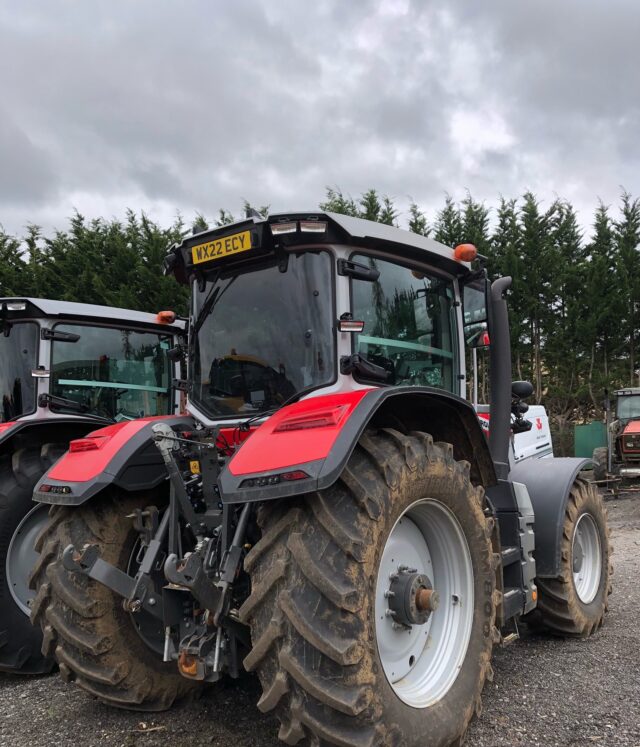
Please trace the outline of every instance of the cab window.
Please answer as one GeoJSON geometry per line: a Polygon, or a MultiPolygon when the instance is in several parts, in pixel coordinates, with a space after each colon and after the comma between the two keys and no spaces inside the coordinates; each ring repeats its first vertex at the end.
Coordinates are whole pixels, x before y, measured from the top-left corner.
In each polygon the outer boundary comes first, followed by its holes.
{"type": "Polygon", "coordinates": [[[352,317],[365,323],[363,332],[355,335],[355,350],[370,362],[391,372],[390,383],[397,385],[429,386],[457,392],[457,374],[454,296],[453,285],[451,281],[421,270],[414,270],[389,261],[355,254],[352,259],[379,271],[379,278],[374,282],[352,279],[352,317]]]}

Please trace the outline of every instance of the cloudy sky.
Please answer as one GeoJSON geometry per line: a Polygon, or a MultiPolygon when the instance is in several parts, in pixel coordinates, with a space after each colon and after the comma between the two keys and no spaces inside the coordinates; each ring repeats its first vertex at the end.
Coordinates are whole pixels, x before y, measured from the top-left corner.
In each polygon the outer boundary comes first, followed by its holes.
{"type": "Polygon", "coordinates": [[[460,198],[468,188],[475,197],[495,205],[498,195],[515,196],[530,188],[547,202],[557,194],[575,203],[586,226],[598,198],[616,204],[622,186],[640,196],[640,2],[636,0],[375,0],[181,0],[3,1],[0,5],[0,223],[7,231],[20,233],[28,221],[63,229],[74,207],[87,216],[122,216],[126,208],[143,209],[160,222],[169,222],[179,209],[188,219],[197,212],[213,217],[222,206],[238,214],[243,198],[275,210],[316,207],[329,184],[355,196],[373,185],[404,209],[413,199],[432,217],[447,191],[460,198]]]}

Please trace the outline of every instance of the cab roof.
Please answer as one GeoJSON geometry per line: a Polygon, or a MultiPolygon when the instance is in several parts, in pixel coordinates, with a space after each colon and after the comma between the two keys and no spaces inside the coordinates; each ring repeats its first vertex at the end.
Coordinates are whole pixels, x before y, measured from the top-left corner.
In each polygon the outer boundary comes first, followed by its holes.
{"type": "Polygon", "coordinates": [[[0,312],[9,314],[12,319],[25,318],[56,318],[66,321],[80,320],[84,321],[91,320],[109,323],[119,323],[132,324],[136,326],[147,326],[166,329],[174,332],[184,330],[186,325],[184,320],[178,318],[173,324],[163,324],[158,322],[156,314],[107,306],[46,299],[15,296],[17,297],[0,297],[0,312]],[[6,303],[26,303],[25,310],[7,311],[6,303]]]}
{"type": "MultiPolygon", "coordinates": [[[[297,248],[306,245],[337,244],[383,251],[397,258],[433,265],[451,274],[464,275],[470,271],[470,264],[455,259],[453,248],[427,237],[396,227],[342,214],[319,211],[275,213],[265,218],[256,215],[234,223],[221,226],[188,236],[172,247],[165,261],[165,272],[173,272],[181,282],[187,282],[188,276],[199,271],[206,272],[216,269],[229,261],[228,257],[211,257],[207,260],[194,261],[191,250],[221,239],[230,238],[249,230],[251,236],[251,257],[269,252],[279,246],[285,249],[297,248]],[[325,224],[326,230],[307,230],[314,224],[319,227],[325,224]],[[282,232],[283,227],[290,227],[289,232],[282,232]]],[[[243,252],[243,257],[239,254],[231,259],[232,263],[250,258],[243,252]]]]}

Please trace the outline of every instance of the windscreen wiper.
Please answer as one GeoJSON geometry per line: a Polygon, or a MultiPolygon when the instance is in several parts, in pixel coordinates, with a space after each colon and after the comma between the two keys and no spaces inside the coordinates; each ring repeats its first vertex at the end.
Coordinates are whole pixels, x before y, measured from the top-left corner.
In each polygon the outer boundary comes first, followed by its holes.
{"type": "Polygon", "coordinates": [[[44,393],[38,396],[38,406],[43,407],[49,407],[53,405],[76,411],[82,414],[90,413],[91,417],[104,421],[110,424],[116,421],[112,418],[109,418],[92,413],[90,407],[77,401],[44,393]]]}

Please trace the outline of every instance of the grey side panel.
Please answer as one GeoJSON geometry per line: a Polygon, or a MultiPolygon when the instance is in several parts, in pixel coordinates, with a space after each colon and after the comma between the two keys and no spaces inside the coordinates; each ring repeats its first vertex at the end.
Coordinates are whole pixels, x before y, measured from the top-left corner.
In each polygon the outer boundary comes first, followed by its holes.
{"type": "Polygon", "coordinates": [[[510,479],[515,482],[523,483],[526,487],[532,503],[535,515],[536,570],[538,577],[556,577],[560,571],[560,545],[561,535],[569,492],[579,472],[590,467],[592,463],[590,459],[572,458],[547,458],[543,460],[528,460],[514,466],[510,474],[510,479]]]}
{"type": "Polygon", "coordinates": [[[521,554],[521,563],[523,584],[525,595],[524,613],[531,611],[536,605],[534,594],[537,589],[535,582],[536,575],[535,544],[535,513],[526,486],[518,482],[512,482],[519,510],[519,531],[521,554]]]}

